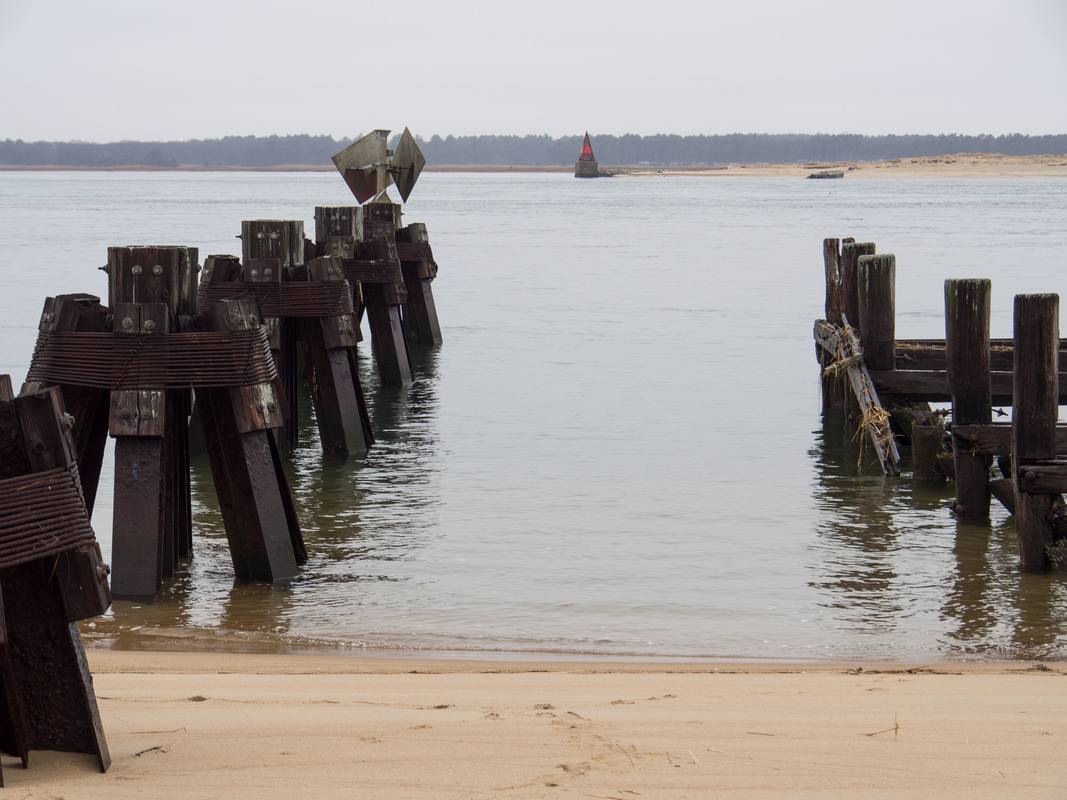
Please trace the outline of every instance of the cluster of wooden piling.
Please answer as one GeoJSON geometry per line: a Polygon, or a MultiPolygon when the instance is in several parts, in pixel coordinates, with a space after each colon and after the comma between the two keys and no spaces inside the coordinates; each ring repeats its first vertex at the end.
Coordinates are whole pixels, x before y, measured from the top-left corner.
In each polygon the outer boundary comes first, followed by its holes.
{"type": "Polygon", "coordinates": [[[1067,491],[1067,456],[1067,430],[1057,425],[1061,399],[1059,374],[1067,346],[1058,333],[1059,300],[1056,294],[1016,295],[1014,303],[1014,338],[1000,341],[990,338],[991,281],[984,279],[950,279],[945,282],[945,339],[896,339],[895,320],[895,256],[875,253],[875,244],[827,238],[823,243],[826,284],[825,318],[815,321],[816,352],[821,366],[824,407],[840,407],[876,453],[886,475],[899,473],[898,441],[911,445],[914,480],[954,480],[956,497],[952,509],[961,519],[988,519],[992,495],[1015,515],[1022,569],[1039,572],[1063,561],[1067,548],[1067,521],[1062,494],[1067,491]],[[994,408],[1011,406],[1011,422],[992,423],[994,408]],[[951,404],[950,418],[932,409],[930,403],[951,404]],[[1002,477],[994,477],[994,462],[1002,477]]]}
{"type": "Polygon", "coordinates": [[[9,380],[0,375],[0,697],[0,749],[27,759],[30,748],[94,752],[106,770],[108,757],[75,621],[104,612],[115,597],[150,598],[193,550],[189,467],[192,434],[200,434],[209,456],[236,578],[279,582],[293,578],[307,558],[298,512],[283,467],[284,454],[298,443],[298,397],[307,387],[312,397],[323,451],[361,454],[373,445],[374,436],[359,376],[360,319],[367,313],[380,383],[399,387],[413,380],[409,347],[438,345],[442,339],[430,285],[438,272],[423,224],[400,226],[400,206],[380,199],[365,206],[316,208],[316,241],[306,239],[301,220],[252,220],[241,223],[242,256],[211,255],[200,270],[197,249],[183,246],[127,246],[108,249],[108,305],[85,293],[46,298],[32,362],[20,396],[13,399],[9,380]],[[108,434],[116,441],[111,587],[90,526],[108,434]]]}

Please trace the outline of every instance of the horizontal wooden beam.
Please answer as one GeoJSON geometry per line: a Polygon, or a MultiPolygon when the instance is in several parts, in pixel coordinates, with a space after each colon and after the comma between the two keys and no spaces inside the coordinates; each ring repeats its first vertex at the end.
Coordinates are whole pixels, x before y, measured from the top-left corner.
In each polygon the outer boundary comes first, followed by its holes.
{"type": "MultiPolygon", "coordinates": [[[[953,436],[965,442],[975,450],[977,454],[989,456],[1006,456],[1011,454],[1011,440],[1012,428],[1011,423],[992,423],[977,425],[952,425],[951,432],[953,436]]],[[[1067,425],[1061,425],[1056,427],[1056,448],[1058,454],[1067,455],[1067,425]]]]}
{"type": "MultiPolygon", "coordinates": [[[[943,370],[893,370],[891,371],[872,371],[870,374],[878,392],[890,395],[904,395],[912,399],[930,402],[949,402],[951,398],[948,384],[947,373],[943,370]]],[[[992,401],[994,406],[1004,406],[1012,404],[1013,373],[1004,371],[991,371],[990,376],[993,397],[992,401]]],[[[1067,404],[1067,374],[1060,372],[1060,404],[1067,404]]]]}
{"type": "MultiPolygon", "coordinates": [[[[898,340],[894,353],[895,368],[905,370],[940,370],[946,368],[946,358],[944,345],[911,344],[898,340]]],[[[1014,368],[1014,353],[1011,344],[993,343],[991,347],[990,357],[991,369],[997,371],[1011,372],[1014,368]]],[[[1059,354],[1059,368],[1061,372],[1067,372],[1067,349],[1060,349],[1059,354]]]]}
{"type": "Polygon", "coordinates": [[[1044,461],[1033,464],[1022,465],[1018,469],[1019,489],[1028,494],[1058,494],[1067,493],[1067,458],[1044,461]]]}

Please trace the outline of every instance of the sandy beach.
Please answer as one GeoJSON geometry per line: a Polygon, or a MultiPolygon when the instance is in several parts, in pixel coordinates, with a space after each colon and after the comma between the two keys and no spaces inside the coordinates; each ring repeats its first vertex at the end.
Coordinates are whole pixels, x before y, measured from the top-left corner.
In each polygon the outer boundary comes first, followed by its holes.
{"type": "MultiPolygon", "coordinates": [[[[616,177],[641,176],[683,177],[690,176],[754,177],[788,177],[805,178],[814,171],[841,170],[846,172],[846,179],[863,178],[994,178],[1067,177],[1067,154],[1056,155],[1012,156],[997,154],[965,154],[909,158],[869,162],[854,161],[775,164],[754,163],[704,167],[655,167],[601,164],[602,169],[614,173],[616,177]]],[[[23,166],[0,164],[0,171],[127,171],[146,172],[171,171],[194,172],[334,172],[333,165],[283,165],[263,167],[182,165],[175,167],[158,167],[138,165],[105,167],[23,166]]],[[[573,165],[427,164],[425,172],[470,173],[573,173],[573,165]]]]}
{"type": "Polygon", "coordinates": [[[691,798],[964,797],[1061,798],[1067,790],[1067,763],[1062,750],[1067,731],[1067,668],[1023,663],[937,666],[857,665],[531,663],[368,659],[333,656],[161,653],[90,650],[96,688],[114,763],[107,775],[96,773],[89,757],[35,752],[28,772],[5,760],[6,795],[17,798],[248,798],[272,795],[305,798],[691,798]]]}

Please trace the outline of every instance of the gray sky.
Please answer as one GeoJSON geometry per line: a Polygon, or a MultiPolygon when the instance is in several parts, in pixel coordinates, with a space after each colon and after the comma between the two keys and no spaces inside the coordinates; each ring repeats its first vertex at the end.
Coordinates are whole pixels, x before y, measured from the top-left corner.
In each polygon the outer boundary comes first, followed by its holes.
{"type": "Polygon", "coordinates": [[[925,0],[772,2],[768,0],[604,2],[597,0],[462,1],[264,0],[0,0],[0,138],[105,140],[202,138],[229,134],[312,133],[350,135],[376,127],[410,128],[418,134],[537,133],[600,133],[855,132],[1067,133],[1067,0],[925,0]]]}

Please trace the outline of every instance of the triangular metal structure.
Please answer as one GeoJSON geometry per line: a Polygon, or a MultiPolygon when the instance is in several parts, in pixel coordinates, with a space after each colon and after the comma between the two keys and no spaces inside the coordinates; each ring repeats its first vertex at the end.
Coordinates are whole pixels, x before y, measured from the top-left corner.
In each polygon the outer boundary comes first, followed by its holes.
{"type": "Polygon", "coordinates": [[[389,162],[387,144],[388,130],[379,129],[362,137],[332,157],[333,162],[359,203],[362,204],[383,192],[392,180],[388,170],[389,162]]]}
{"type": "Polygon", "coordinates": [[[387,146],[389,130],[380,129],[364,136],[332,157],[333,162],[359,203],[363,204],[370,200],[389,199],[385,192],[389,185],[395,183],[403,201],[407,201],[426,161],[413,135],[405,128],[395,152],[390,151],[387,146]]]}
{"type": "Polygon", "coordinates": [[[393,166],[392,172],[394,182],[404,202],[406,202],[426,162],[425,158],[408,128],[406,126],[392,158],[393,166]]]}

